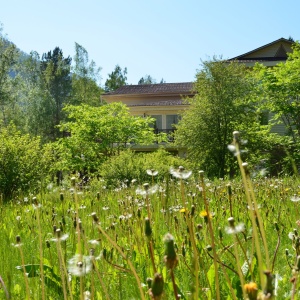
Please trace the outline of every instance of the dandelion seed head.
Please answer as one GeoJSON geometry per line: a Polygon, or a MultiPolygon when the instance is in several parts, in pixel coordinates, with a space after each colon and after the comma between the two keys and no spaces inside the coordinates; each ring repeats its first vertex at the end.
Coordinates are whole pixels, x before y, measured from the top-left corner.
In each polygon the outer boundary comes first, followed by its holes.
{"type": "Polygon", "coordinates": [[[228,234],[236,234],[240,232],[243,232],[245,229],[245,227],[243,223],[239,223],[238,225],[235,225],[235,221],[233,217],[229,217],[231,218],[228,218],[229,227],[225,227],[225,232],[228,234]]]}
{"type": "Polygon", "coordinates": [[[85,276],[87,274],[92,270],[92,264],[91,257],[89,256],[84,256],[77,254],[71,258],[68,262],[68,270],[71,275],[79,277],[85,276]]]}
{"type": "Polygon", "coordinates": [[[58,242],[64,241],[70,236],[67,234],[63,234],[62,236],[61,232],[61,228],[60,230],[59,228],[55,230],[55,233],[56,237],[51,239],[51,241],[58,242]]]}
{"type": "Polygon", "coordinates": [[[99,241],[94,239],[95,240],[89,240],[88,243],[90,243],[92,245],[98,245],[101,243],[99,241]]]}
{"type": "Polygon", "coordinates": [[[153,177],[158,175],[158,171],[153,169],[147,169],[146,172],[148,175],[153,176],[153,177]]]}
{"type": "Polygon", "coordinates": [[[295,194],[289,199],[293,202],[299,202],[300,200],[300,196],[299,196],[296,194],[295,194]]]}
{"type": "Polygon", "coordinates": [[[192,173],[192,171],[189,171],[185,170],[183,166],[181,166],[177,169],[175,169],[172,167],[170,168],[170,172],[175,178],[182,179],[186,179],[190,177],[192,173]]]}

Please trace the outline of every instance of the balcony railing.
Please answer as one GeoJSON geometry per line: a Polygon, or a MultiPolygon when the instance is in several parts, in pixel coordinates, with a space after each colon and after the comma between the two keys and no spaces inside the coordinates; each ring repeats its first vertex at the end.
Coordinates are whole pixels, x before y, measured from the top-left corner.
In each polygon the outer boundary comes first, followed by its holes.
{"type": "Polygon", "coordinates": [[[176,131],[175,130],[174,128],[170,129],[161,129],[155,128],[154,131],[155,134],[165,133],[167,136],[168,142],[174,142],[174,134],[172,134],[176,131]]]}

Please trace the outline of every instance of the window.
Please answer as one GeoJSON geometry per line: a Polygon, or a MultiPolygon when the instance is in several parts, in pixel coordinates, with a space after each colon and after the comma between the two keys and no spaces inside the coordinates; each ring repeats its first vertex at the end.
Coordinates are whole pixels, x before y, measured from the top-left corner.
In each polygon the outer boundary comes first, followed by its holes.
{"type": "Polygon", "coordinates": [[[157,130],[162,130],[162,115],[150,115],[152,116],[150,117],[155,119],[154,125],[150,126],[153,127],[157,130]]]}
{"type": "Polygon", "coordinates": [[[178,124],[179,118],[179,116],[177,115],[166,115],[166,129],[174,129],[173,123],[174,124],[178,124]]]}

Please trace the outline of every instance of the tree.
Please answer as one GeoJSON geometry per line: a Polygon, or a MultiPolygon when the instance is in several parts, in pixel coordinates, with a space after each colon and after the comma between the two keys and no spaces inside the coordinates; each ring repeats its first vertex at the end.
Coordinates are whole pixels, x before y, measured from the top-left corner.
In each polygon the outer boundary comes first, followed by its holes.
{"type": "MultiPolygon", "coordinates": [[[[232,140],[232,131],[237,130],[242,131],[247,138],[251,133],[259,136],[258,130],[260,129],[257,119],[256,110],[251,101],[252,92],[254,83],[250,76],[247,76],[247,71],[244,66],[234,62],[230,63],[215,58],[211,61],[207,61],[202,64],[203,69],[197,73],[194,88],[196,93],[195,96],[187,100],[191,107],[183,113],[182,118],[177,127],[175,138],[177,144],[188,148],[188,155],[191,160],[195,161],[197,166],[207,171],[209,175],[223,177],[229,172],[232,167],[233,156],[228,150],[228,146],[232,140]]],[[[254,146],[249,143],[249,147],[254,146]]]]}
{"type": "Polygon", "coordinates": [[[124,70],[118,65],[116,65],[115,70],[107,76],[110,77],[106,80],[105,85],[105,90],[106,92],[113,91],[117,89],[122,86],[127,84],[127,69],[125,66],[124,70]]]}
{"type": "Polygon", "coordinates": [[[64,58],[62,50],[57,47],[52,51],[43,54],[40,66],[42,79],[41,84],[43,85],[42,88],[46,93],[45,97],[47,98],[48,109],[45,112],[44,118],[48,121],[48,136],[51,140],[55,140],[58,136],[59,132],[56,127],[64,118],[62,110],[64,106],[70,101],[70,97],[72,88],[71,69],[71,57],[64,58]]]}
{"type": "Polygon", "coordinates": [[[261,93],[259,100],[263,109],[267,109],[275,114],[273,120],[285,124],[288,134],[293,138],[294,142],[300,137],[300,60],[300,45],[297,41],[293,46],[293,52],[289,54],[287,61],[284,63],[280,63],[272,68],[268,68],[262,65],[256,65],[255,68],[256,74],[260,82],[259,89],[261,93]]]}
{"type": "Polygon", "coordinates": [[[102,162],[108,158],[119,153],[123,149],[127,148],[136,143],[140,144],[151,143],[156,139],[153,130],[149,125],[154,120],[150,118],[135,117],[129,114],[128,108],[123,103],[112,103],[98,107],[92,107],[87,105],[73,106],[66,106],[64,109],[68,115],[69,121],[60,125],[60,130],[64,132],[69,132],[70,136],[59,139],[59,144],[62,150],[62,169],[81,171],[93,171],[98,170],[102,162]]]}
{"type": "Polygon", "coordinates": [[[94,61],[89,61],[88,53],[85,48],[75,42],[75,55],[74,60],[75,64],[73,68],[72,83],[72,90],[71,103],[75,105],[84,104],[95,106],[100,106],[100,95],[102,91],[100,84],[100,72],[101,68],[97,68],[94,61]]]}
{"type": "Polygon", "coordinates": [[[138,83],[139,85],[146,84],[156,84],[156,80],[149,75],[146,75],[140,79],[138,83]]]}
{"type": "MultiPolygon", "coordinates": [[[[156,80],[149,75],[145,75],[145,76],[141,78],[138,82],[138,85],[147,84],[155,84],[157,83],[156,80]]],[[[159,83],[161,84],[165,83],[165,79],[164,81],[163,77],[159,83]]]]}
{"type": "Polygon", "coordinates": [[[0,117],[2,125],[7,126],[11,121],[15,121],[16,123],[20,123],[20,118],[19,111],[20,113],[20,108],[18,104],[18,89],[19,79],[16,75],[16,68],[18,64],[19,52],[14,44],[7,40],[2,34],[2,30],[0,27],[0,111],[1,117],[0,117]]]}

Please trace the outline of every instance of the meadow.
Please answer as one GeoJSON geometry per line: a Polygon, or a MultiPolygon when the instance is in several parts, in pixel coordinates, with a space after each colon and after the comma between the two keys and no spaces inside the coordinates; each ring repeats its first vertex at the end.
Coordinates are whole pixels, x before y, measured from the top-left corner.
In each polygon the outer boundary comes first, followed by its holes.
{"type": "Polygon", "coordinates": [[[297,177],[270,178],[261,176],[252,177],[244,165],[244,171],[236,179],[228,180],[224,179],[208,180],[203,172],[195,174],[181,167],[170,169],[170,175],[159,181],[156,170],[148,169],[149,182],[126,181],[118,188],[108,189],[103,180],[93,180],[83,187],[76,176],[64,181],[62,186],[49,185],[47,191],[41,194],[22,197],[1,205],[0,251],[2,260],[0,266],[0,299],[7,299],[248,299],[298,299],[298,272],[300,268],[300,238],[298,234],[300,223],[299,211],[300,183],[297,177]]]}

